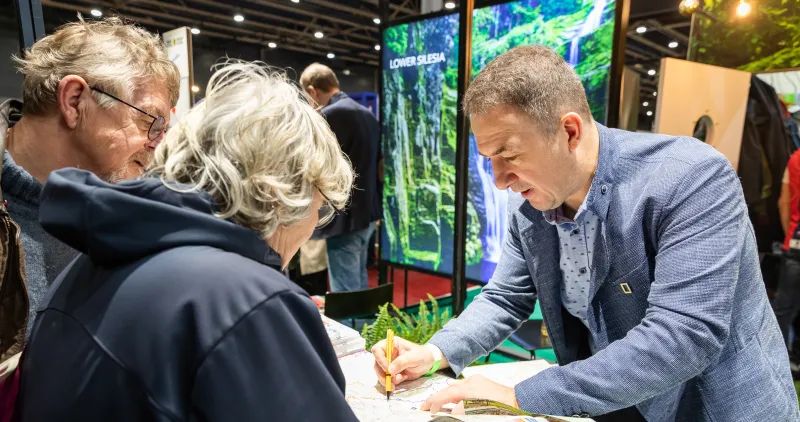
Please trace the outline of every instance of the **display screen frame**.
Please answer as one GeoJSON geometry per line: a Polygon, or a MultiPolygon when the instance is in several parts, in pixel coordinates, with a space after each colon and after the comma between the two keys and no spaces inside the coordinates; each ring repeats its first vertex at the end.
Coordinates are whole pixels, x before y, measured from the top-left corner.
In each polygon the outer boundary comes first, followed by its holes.
{"type": "MultiPolygon", "coordinates": [[[[383,161],[385,166],[386,161],[387,151],[384,144],[384,128],[383,124],[386,114],[386,103],[384,100],[384,91],[385,87],[383,63],[386,54],[385,41],[385,32],[389,29],[401,25],[412,24],[423,21],[436,19],[449,16],[458,16],[460,12],[457,8],[453,10],[442,10],[437,12],[414,16],[410,16],[393,20],[381,26],[380,35],[380,43],[381,47],[380,56],[380,65],[378,70],[379,80],[379,95],[382,106],[380,108],[380,137],[381,147],[384,157],[383,161]]],[[[452,276],[452,272],[442,271],[408,263],[398,262],[391,259],[387,259],[384,255],[384,237],[386,234],[383,217],[381,227],[379,231],[379,262],[386,264],[394,268],[416,271],[426,274],[448,278],[452,276]]],[[[384,176],[382,182],[382,191],[386,190],[386,173],[384,170],[384,176]]],[[[460,33],[456,30],[454,35],[457,39],[460,33]]],[[[453,161],[453,166],[456,166],[455,155],[453,161]]],[[[447,247],[452,250],[453,245],[447,247]]],[[[382,212],[382,216],[385,216],[385,212],[382,212]]],[[[450,266],[452,269],[452,260],[450,266]]]]}

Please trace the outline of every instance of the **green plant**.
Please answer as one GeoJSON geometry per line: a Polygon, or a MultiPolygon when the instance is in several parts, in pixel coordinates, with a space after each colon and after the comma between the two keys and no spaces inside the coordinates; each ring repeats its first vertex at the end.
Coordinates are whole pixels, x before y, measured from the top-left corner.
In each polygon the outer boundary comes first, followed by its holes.
{"type": "Polygon", "coordinates": [[[425,301],[420,300],[418,312],[414,315],[407,313],[393,304],[388,303],[381,306],[376,319],[373,323],[364,325],[361,335],[366,341],[365,347],[368,351],[375,344],[386,337],[387,329],[391,328],[398,336],[415,343],[422,344],[426,342],[451,319],[449,307],[440,312],[437,300],[429,293],[430,309],[425,301]]]}

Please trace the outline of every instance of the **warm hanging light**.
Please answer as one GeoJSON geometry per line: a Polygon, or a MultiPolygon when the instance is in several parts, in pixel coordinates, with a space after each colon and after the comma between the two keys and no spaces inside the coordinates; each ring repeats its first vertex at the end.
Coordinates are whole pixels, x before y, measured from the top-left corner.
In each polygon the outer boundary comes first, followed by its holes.
{"type": "Polygon", "coordinates": [[[699,9],[700,5],[700,0],[682,0],[679,5],[679,12],[683,15],[689,16],[695,13],[699,9]]]}
{"type": "Polygon", "coordinates": [[[743,18],[747,16],[751,13],[752,9],[752,7],[748,1],[746,0],[740,0],[738,4],[736,9],[736,13],[738,17],[743,18]]]}

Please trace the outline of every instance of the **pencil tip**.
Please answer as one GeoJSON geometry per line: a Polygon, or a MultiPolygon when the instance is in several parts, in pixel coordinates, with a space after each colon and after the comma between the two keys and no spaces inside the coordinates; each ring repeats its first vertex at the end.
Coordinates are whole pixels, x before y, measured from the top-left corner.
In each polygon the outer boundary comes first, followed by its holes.
{"type": "Polygon", "coordinates": [[[387,402],[390,398],[390,392],[386,392],[386,394],[387,402]]]}

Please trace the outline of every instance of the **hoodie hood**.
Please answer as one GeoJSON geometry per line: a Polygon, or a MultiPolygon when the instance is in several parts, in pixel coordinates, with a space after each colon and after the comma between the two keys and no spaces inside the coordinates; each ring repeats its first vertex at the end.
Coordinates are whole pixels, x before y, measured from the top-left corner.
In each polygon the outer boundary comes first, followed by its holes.
{"type": "Polygon", "coordinates": [[[280,267],[280,258],[255,231],[215,216],[213,203],[209,195],[201,192],[178,192],[169,188],[158,178],[146,178],[114,184],[106,183],[88,171],[69,168],[52,172],[42,191],[39,219],[45,230],[58,239],[90,257],[93,262],[102,265],[118,265],[130,262],[173,248],[185,246],[208,246],[235,253],[273,267],[280,267]]]}

